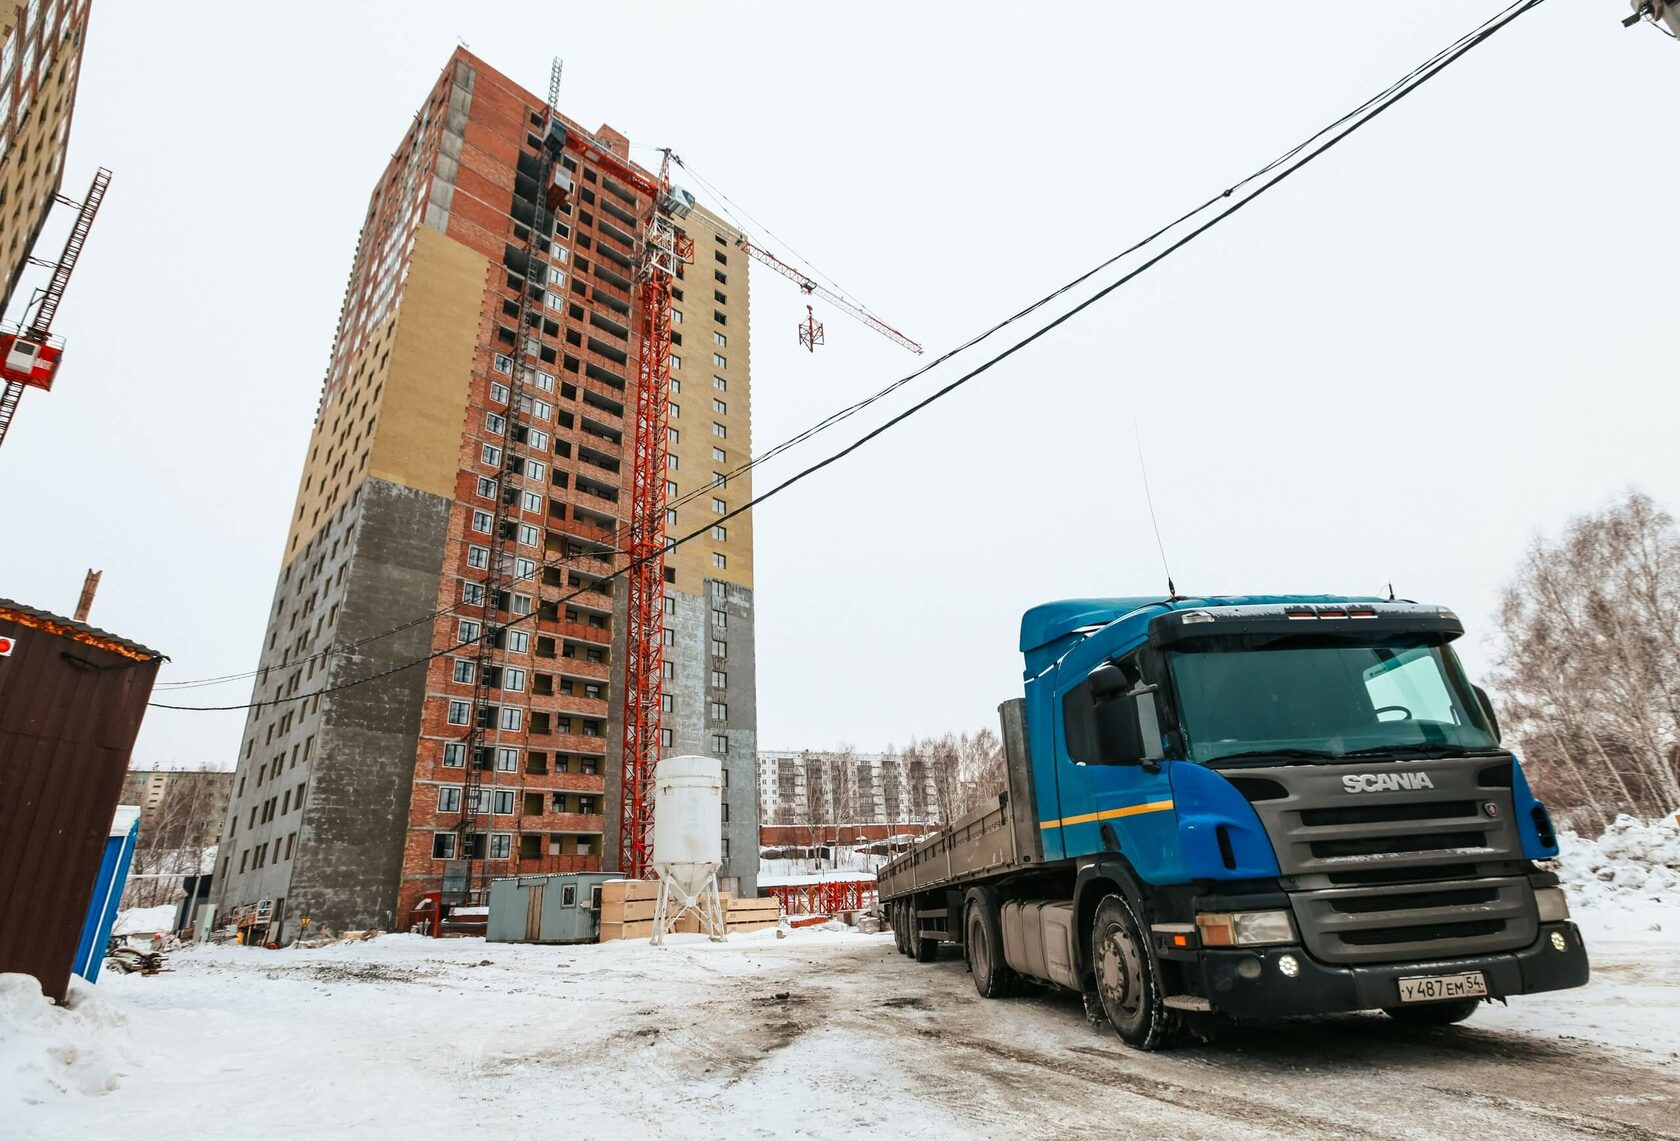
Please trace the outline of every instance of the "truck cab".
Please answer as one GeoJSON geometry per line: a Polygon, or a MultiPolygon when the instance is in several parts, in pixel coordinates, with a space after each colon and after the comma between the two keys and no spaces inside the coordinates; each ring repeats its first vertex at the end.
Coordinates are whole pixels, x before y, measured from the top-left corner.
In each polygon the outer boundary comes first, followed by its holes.
{"type": "Polygon", "coordinates": [[[1130,1043],[1164,1045],[1215,1013],[1243,1019],[1382,1008],[1401,1021],[1442,1024],[1468,1017],[1480,1001],[1585,984],[1588,960],[1556,877],[1534,864],[1558,854],[1552,824],[1501,738],[1491,703],[1466,677],[1450,645],[1464,630],[1450,609],[1410,602],[1331,596],[1073,599],[1033,608],[1022,619],[1025,697],[1003,707],[1009,778],[990,829],[985,820],[956,821],[924,849],[944,844],[948,883],[915,851],[882,869],[883,900],[914,935],[961,943],[981,992],[1008,993],[1022,978],[1074,989],[1130,1043]]]}

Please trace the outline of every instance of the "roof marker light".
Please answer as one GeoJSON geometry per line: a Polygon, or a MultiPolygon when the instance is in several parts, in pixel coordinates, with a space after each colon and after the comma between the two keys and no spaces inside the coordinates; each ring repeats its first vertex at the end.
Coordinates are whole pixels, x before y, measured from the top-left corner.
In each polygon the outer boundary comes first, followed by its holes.
{"type": "Polygon", "coordinates": [[[1184,613],[1181,618],[1181,623],[1186,625],[1193,624],[1211,623],[1215,621],[1215,617],[1211,614],[1204,611],[1190,611],[1184,613]]]}

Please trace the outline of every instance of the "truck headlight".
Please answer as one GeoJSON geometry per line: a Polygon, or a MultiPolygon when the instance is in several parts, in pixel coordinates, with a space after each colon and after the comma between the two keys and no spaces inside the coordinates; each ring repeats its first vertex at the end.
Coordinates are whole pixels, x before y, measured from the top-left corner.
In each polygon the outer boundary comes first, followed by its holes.
{"type": "Polygon", "coordinates": [[[1540,922],[1555,922],[1569,919],[1570,913],[1565,892],[1561,887],[1545,887],[1535,889],[1535,897],[1538,908],[1540,922]]]}
{"type": "Polygon", "coordinates": [[[1290,943],[1298,941],[1291,914],[1287,909],[1229,913],[1203,913],[1198,915],[1196,921],[1202,945],[1210,947],[1243,946],[1290,943]]]}

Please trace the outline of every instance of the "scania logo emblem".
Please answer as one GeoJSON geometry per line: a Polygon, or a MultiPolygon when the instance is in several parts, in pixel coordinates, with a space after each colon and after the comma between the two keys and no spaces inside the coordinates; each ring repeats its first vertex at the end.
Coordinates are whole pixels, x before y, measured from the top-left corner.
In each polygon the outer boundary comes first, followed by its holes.
{"type": "Polygon", "coordinates": [[[1346,792],[1355,793],[1431,789],[1435,787],[1429,775],[1423,772],[1380,772],[1372,773],[1345,774],[1341,779],[1346,792]]]}

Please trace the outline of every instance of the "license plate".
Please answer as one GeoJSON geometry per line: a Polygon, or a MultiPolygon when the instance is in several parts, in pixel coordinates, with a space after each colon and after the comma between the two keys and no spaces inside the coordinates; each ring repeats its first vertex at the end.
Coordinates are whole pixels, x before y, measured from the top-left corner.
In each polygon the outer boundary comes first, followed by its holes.
{"type": "Polygon", "coordinates": [[[1454,999],[1487,997],[1486,977],[1480,972],[1470,972],[1464,974],[1407,978],[1398,979],[1400,1000],[1404,1003],[1437,1001],[1454,999]]]}

